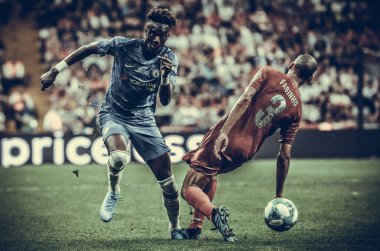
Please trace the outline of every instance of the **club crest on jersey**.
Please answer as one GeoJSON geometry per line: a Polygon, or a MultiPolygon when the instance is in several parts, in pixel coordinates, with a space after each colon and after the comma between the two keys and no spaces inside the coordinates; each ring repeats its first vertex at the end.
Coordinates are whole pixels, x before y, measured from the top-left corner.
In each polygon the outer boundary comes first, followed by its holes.
{"type": "Polygon", "coordinates": [[[151,73],[152,77],[156,78],[159,77],[160,73],[158,69],[154,69],[151,73]]]}

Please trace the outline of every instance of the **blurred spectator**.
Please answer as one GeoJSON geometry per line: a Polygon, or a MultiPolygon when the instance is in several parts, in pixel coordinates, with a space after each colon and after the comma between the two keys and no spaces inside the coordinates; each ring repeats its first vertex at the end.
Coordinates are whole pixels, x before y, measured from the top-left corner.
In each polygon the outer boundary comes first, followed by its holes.
{"type": "Polygon", "coordinates": [[[45,115],[43,121],[43,129],[47,132],[63,132],[64,130],[64,128],[62,120],[60,117],[56,108],[54,105],[52,105],[48,112],[45,115]]]}
{"type": "MultiPolygon", "coordinates": [[[[299,54],[306,53],[314,55],[319,63],[319,67],[312,84],[300,89],[303,100],[303,126],[312,126],[324,122],[345,125],[355,123],[357,114],[357,92],[358,84],[357,69],[360,49],[366,47],[380,51],[379,27],[376,25],[378,18],[372,1],[305,1],[301,0],[289,1],[278,1],[194,0],[190,1],[175,0],[160,4],[174,11],[181,21],[166,45],[174,49],[179,58],[179,72],[174,103],[167,107],[157,106],[157,121],[161,126],[186,127],[186,129],[202,130],[212,125],[230,109],[258,69],[266,64],[285,71],[290,62],[299,54]]],[[[41,0],[39,4],[37,19],[40,26],[40,42],[41,60],[47,68],[60,61],[73,50],[84,44],[103,38],[117,35],[130,36],[143,36],[141,30],[147,10],[158,5],[158,1],[134,1],[128,0],[106,1],[80,1],[76,0],[56,1],[41,0]]],[[[112,63],[112,57],[90,57],[60,74],[52,98],[55,104],[51,108],[60,114],[63,130],[75,133],[89,133],[91,126],[95,127],[95,118],[108,84],[112,63]]],[[[377,66],[371,75],[366,74],[363,92],[365,121],[379,124],[379,90],[380,62],[376,62],[377,66]]]]}
{"type": "Polygon", "coordinates": [[[195,127],[199,124],[199,120],[201,120],[201,110],[199,109],[199,105],[195,104],[195,99],[188,99],[184,96],[182,95],[178,100],[176,111],[173,116],[172,125],[176,126],[191,127],[195,127]]]}
{"type": "Polygon", "coordinates": [[[33,101],[30,95],[26,92],[24,88],[19,89],[15,90],[10,94],[9,99],[9,104],[11,107],[11,116],[16,123],[16,131],[24,133],[33,133],[36,131],[38,124],[37,120],[37,116],[33,101]]]}
{"type": "Polygon", "coordinates": [[[14,87],[22,85],[24,85],[25,81],[25,67],[22,61],[13,57],[7,60],[6,60],[2,66],[2,82],[3,88],[2,92],[5,94],[9,94],[10,90],[14,87]]]}

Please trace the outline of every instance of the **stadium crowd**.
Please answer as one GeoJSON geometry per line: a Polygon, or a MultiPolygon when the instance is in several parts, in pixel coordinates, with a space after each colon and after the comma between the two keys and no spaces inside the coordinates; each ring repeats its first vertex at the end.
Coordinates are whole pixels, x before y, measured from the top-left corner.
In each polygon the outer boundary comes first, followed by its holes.
{"type": "Polygon", "coordinates": [[[0,40],[0,132],[6,131],[6,125],[7,121],[11,120],[15,122],[15,128],[18,132],[29,133],[34,133],[38,125],[36,111],[34,102],[32,98],[25,88],[28,83],[28,76],[27,76],[24,63],[20,59],[7,55],[4,42],[0,40]]]}
{"type": "MultiPolygon", "coordinates": [[[[337,129],[355,126],[358,110],[358,71],[362,64],[360,50],[364,47],[379,51],[380,40],[378,30],[373,20],[377,18],[368,1],[296,0],[292,1],[176,0],[159,3],[175,13],[180,21],[166,45],[176,52],[179,59],[179,68],[175,98],[168,107],[158,106],[156,113],[157,121],[162,130],[197,131],[210,127],[230,109],[254,74],[261,66],[268,65],[285,71],[291,60],[301,53],[308,53],[315,56],[320,64],[312,85],[300,88],[303,101],[303,126],[323,125],[337,129]]],[[[81,45],[101,39],[119,35],[130,37],[142,37],[146,12],[152,7],[157,5],[158,1],[133,1],[129,0],[95,1],[63,0],[61,1],[39,1],[34,8],[37,12],[36,16],[39,27],[41,62],[48,68],[55,64],[81,45]]],[[[46,131],[61,131],[91,134],[96,126],[96,115],[108,85],[112,64],[112,58],[92,56],[59,75],[55,88],[50,89],[51,106],[44,118],[43,126],[46,131]]],[[[379,126],[380,120],[379,63],[367,68],[364,76],[363,99],[365,121],[379,126]]]]}

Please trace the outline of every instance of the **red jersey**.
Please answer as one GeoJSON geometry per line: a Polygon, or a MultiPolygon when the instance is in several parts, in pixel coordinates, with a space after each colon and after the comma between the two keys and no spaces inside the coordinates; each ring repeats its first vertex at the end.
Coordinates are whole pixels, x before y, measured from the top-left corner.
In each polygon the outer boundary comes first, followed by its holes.
{"type": "Polygon", "coordinates": [[[265,140],[270,136],[278,129],[280,129],[280,143],[292,144],[302,116],[302,105],[298,87],[287,75],[276,70],[266,65],[258,71],[251,81],[249,85],[256,89],[256,93],[252,99],[246,111],[231,129],[228,135],[228,144],[225,151],[221,152],[222,160],[217,159],[213,152],[215,141],[218,137],[220,131],[228,116],[219,121],[216,125],[207,132],[198,148],[186,154],[183,159],[190,164],[191,167],[207,175],[211,175],[219,173],[227,173],[249,161],[260,148],[265,140]]]}

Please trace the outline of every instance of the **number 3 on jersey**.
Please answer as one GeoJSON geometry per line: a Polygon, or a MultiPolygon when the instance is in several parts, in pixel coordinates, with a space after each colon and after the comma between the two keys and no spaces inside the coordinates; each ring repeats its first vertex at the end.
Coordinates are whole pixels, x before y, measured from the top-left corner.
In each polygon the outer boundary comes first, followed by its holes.
{"type": "Polygon", "coordinates": [[[278,95],[274,95],[271,99],[272,104],[276,106],[276,107],[271,106],[273,105],[269,105],[269,107],[267,107],[265,112],[261,109],[258,111],[255,117],[255,122],[258,127],[261,128],[268,124],[272,119],[274,116],[282,112],[286,107],[286,102],[285,98],[281,95],[277,94],[278,95]]]}

